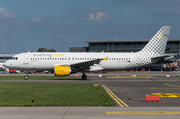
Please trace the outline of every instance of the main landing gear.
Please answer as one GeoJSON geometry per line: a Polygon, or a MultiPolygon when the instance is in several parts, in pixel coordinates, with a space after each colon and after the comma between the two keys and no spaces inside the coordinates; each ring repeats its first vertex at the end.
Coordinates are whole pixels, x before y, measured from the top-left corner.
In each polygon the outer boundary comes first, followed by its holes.
{"type": "Polygon", "coordinates": [[[87,75],[85,74],[83,74],[81,78],[84,80],[88,79],[87,78],[87,75]]]}

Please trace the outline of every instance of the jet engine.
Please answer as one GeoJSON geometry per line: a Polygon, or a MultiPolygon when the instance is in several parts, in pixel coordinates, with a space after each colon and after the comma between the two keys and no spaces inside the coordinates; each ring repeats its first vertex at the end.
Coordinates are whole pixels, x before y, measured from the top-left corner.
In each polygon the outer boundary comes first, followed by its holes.
{"type": "Polygon", "coordinates": [[[66,76],[70,75],[71,71],[70,67],[68,66],[55,66],[54,69],[54,75],[57,76],[66,76]]]}

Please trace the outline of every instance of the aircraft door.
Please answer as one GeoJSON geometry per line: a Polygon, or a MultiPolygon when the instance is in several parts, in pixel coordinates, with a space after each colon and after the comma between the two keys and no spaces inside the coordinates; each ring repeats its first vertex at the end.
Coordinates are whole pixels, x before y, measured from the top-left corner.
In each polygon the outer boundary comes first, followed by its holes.
{"type": "Polygon", "coordinates": [[[71,60],[69,56],[68,59],[68,63],[71,63],[71,60]]]}
{"type": "Polygon", "coordinates": [[[24,54],[24,57],[23,64],[29,64],[29,56],[26,54],[24,54]]]}

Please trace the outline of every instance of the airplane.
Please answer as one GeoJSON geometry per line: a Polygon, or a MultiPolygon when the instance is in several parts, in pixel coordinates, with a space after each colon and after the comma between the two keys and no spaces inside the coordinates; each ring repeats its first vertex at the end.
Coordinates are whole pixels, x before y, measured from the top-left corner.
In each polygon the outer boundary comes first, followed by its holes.
{"type": "MultiPolygon", "coordinates": [[[[82,79],[85,80],[87,79],[87,74],[86,76],[85,72],[94,71],[118,71],[144,67],[144,66],[148,66],[159,62],[162,62],[165,58],[170,57],[170,55],[166,55],[164,54],[169,34],[171,26],[163,26],[153,37],[146,45],[143,49],[135,53],[121,53],[103,52],[99,53],[97,52],[87,53],[83,52],[79,53],[65,52],[32,52],[22,53],[15,55],[14,55],[12,59],[5,62],[5,67],[9,68],[10,69],[15,69],[29,71],[54,71],[54,75],[57,76],[68,76],[73,73],[81,72],[82,74],[82,79]]],[[[29,78],[27,73],[25,77],[26,81],[29,78]]]]}

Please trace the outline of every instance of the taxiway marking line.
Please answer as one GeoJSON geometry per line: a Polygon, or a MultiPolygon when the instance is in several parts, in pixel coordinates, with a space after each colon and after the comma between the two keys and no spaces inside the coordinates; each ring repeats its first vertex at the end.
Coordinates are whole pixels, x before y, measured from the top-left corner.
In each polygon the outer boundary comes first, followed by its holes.
{"type": "Polygon", "coordinates": [[[110,96],[111,97],[122,107],[125,107],[117,100],[115,100],[117,99],[112,96],[114,95],[111,95],[111,94],[106,88],[103,84],[102,86],[110,96]]]}
{"type": "Polygon", "coordinates": [[[166,83],[163,83],[164,85],[173,87],[180,88],[180,86],[171,85],[166,83]]]}
{"type": "Polygon", "coordinates": [[[107,76],[107,78],[154,78],[151,76],[107,76]]]}
{"type": "Polygon", "coordinates": [[[153,114],[151,115],[162,114],[160,115],[169,114],[180,114],[180,112],[178,111],[107,111],[104,113],[109,114],[118,114],[131,115],[144,115],[142,114],[146,115],[150,115],[153,114]]]}
{"type": "Polygon", "coordinates": [[[123,106],[128,107],[130,107],[120,99],[113,93],[112,92],[107,86],[103,85],[102,84],[103,87],[114,100],[122,107],[125,107],[123,106]]]}
{"type": "Polygon", "coordinates": [[[166,88],[152,87],[111,87],[109,88],[116,89],[178,89],[174,87],[175,88],[166,88]]]}
{"type": "Polygon", "coordinates": [[[120,99],[113,93],[111,91],[108,87],[106,87],[116,99],[117,99],[123,104],[127,107],[130,107],[120,99]]]}

